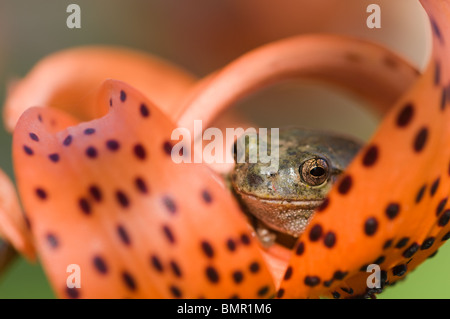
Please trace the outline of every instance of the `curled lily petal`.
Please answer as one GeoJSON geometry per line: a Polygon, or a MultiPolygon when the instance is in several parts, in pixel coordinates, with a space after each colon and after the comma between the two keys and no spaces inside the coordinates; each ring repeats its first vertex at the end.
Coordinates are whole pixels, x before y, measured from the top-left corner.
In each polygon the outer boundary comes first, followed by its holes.
{"type": "Polygon", "coordinates": [[[186,72],[158,58],[128,49],[94,46],[69,49],[50,55],[35,66],[33,70],[23,79],[13,84],[4,106],[4,119],[6,128],[12,132],[19,117],[27,108],[35,106],[55,107],[64,110],[82,120],[87,120],[100,117],[109,110],[105,107],[98,109],[95,101],[97,90],[105,79],[119,79],[128,83],[143,92],[169,114],[175,110],[174,101],[182,95],[194,83],[195,78],[186,72]]]}
{"type": "Polygon", "coordinates": [[[169,298],[231,297],[236,296],[248,298],[267,297],[275,293],[273,281],[246,222],[228,190],[207,166],[186,163],[176,164],[171,157],[171,133],[176,127],[162,112],[143,95],[133,88],[121,82],[109,80],[102,87],[97,102],[110,109],[104,117],[80,124],[63,112],[54,108],[31,108],[24,113],[17,124],[13,139],[13,156],[19,191],[30,220],[34,239],[45,269],[58,296],[76,298],[169,298]],[[76,265],[81,270],[81,288],[67,288],[68,265],[76,265]],[[38,139],[29,138],[33,133],[38,139]],[[223,260],[234,260],[230,264],[223,260]]]}
{"type": "Polygon", "coordinates": [[[0,169],[0,235],[6,240],[12,244],[16,249],[27,257],[32,260],[35,258],[35,252],[27,224],[21,209],[19,203],[14,186],[7,175],[2,171],[0,169]]]}
{"type": "Polygon", "coordinates": [[[376,44],[358,39],[334,35],[313,35],[309,36],[300,36],[272,43],[247,53],[224,68],[201,81],[194,87],[180,103],[184,106],[179,108],[175,118],[180,126],[188,128],[192,133],[194,120],[202,120],[205,128],[223,110],[244,96],[275,82],[287,79],[301,77],[337,85],[370,101],[373,105],[378,114],[384,114],[407,88],[413,83],[417,76],[417,71],[404,60],[395,54],[376,44]]]}

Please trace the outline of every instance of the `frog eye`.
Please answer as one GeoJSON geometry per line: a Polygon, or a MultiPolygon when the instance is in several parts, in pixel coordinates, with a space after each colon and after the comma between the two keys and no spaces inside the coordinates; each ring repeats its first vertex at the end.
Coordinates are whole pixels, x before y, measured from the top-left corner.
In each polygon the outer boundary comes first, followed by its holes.
{"type": "Polygon", "coordinates": [[[326,160],[322,158],[312,158],[305,161],[301,164],[299,168],[299,172],[301,177],[304,182],[311,186],[316,186],[320,185],[326,181],[328,177],[329,173],[329,168],[328,164],[326,160]]]}

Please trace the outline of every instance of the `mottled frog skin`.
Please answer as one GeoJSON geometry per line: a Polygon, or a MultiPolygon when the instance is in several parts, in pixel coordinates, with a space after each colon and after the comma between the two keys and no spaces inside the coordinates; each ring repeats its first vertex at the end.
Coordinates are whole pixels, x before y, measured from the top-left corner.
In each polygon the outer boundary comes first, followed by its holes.
{"type": "MultiPolygon", "coordinates": [[[[292,127],[279,130],[279,164],[278,171],[274,173],[262,173],[260,168],[269,166],[271,164],[258,161],[250,164],[248,158],[249,146],[248,140],[246,146],[246,160],[238,160],[231,174],[231,182],[233,189],[247,210],[260,221],[273,230],[296,237],[302,233],[312,216],[315,209],[322,203],[332,186],[362,146],[362,143],[352,138],[328,132],[292,127]]],[[[267,140],[270,151],[270,134],[267,140]]]]}

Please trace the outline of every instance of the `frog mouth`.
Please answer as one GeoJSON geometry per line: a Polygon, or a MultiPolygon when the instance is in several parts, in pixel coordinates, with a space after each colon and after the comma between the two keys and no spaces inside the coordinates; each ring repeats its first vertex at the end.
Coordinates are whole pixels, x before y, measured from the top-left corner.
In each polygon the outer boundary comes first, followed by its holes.
{"type": "Polygon", "coordinates": [[[241,192],[239,194],[240,200],[243,205],[246,212],[255,217],[271,229],[276,231],[296,238],[302,233],[303,233],[314,214],[314,211],[323,203],[323,199],[307,200],[293,200],[264,198],[241,192]]]}
{"type": "Polygon", "coordinates": [[[278,199],[261,197],[250,194],[243,192],[239,192],[239,194],[243,199],[247,198],[252,200],[261,202],[261,205],[265,203],[271,205],[275,205],[286,206],[286,209],[294,208],[298,210],[303,210],[312,211],[319,207],[323,203],[324,199],[306,200],[284,199],[278,199]]]}

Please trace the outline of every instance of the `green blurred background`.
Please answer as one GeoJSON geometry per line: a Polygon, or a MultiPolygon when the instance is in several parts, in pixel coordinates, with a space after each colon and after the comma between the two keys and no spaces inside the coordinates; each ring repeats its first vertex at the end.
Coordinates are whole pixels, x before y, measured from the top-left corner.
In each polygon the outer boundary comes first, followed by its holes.
{"type": "MultiPolygon", "coordinates": [[[[71,1],[57,0],[0,0],[0,100],[4,101],[8,83],[25,75],[38,60],[57,50],[80,45],[99,44],[119,45],[142,50],[167,59],[201,77],[225,65],[240,55],[262,44],[296,34],[319,32],[341,33],[364,37],[383,44],[402,55],[420,69],[424,68],[429,56],[430,32],[424,12],[417,0],[346,0],[344,5],[338,0],[227,0],[220,1],[200,0],[187,1],[171,0],[122,0],[71,1]],[[382,29],[368,29],[365,24],[367,15],[366,8],[371,3],[379,4],[382,9],[382,29]],[[67,29],[66,24],[67,15],[66,9],[71,2],[81,6],[81,29],[67,29]]],[[[353,134],[367,140],[375,129],[379,120],[364,107],[364,102],[312,83],[292,81],[263,91],[238,103],[237,107],[250,119],[262,126],[273,127],[289,124],[326,128],[353,134]]],[[[407,280],[387,289],[379,298],[450,298],[450,275],[447,271],[450,260],[450,245],[444,245],[433,259],[429,260],[408,276],[407,280]]],[[[19,258],[0,279],[0,298],[55,298],[53,293],[39,264],[31,264],[19,258]]],[[[0,127],[0,167],[13,177],[11,158],[11,136],[0,127]]]]}

